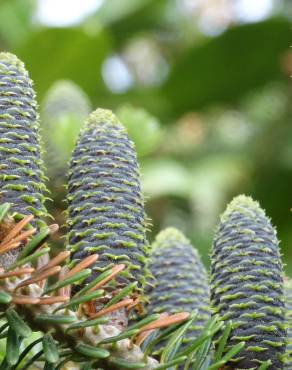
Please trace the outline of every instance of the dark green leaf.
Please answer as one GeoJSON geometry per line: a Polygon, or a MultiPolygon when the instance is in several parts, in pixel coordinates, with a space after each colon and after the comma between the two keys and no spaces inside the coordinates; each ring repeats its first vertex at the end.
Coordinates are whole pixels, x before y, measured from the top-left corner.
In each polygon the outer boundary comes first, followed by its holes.
{"type": "Polygon", "coordinates": [[[78,273],[66,279],[59,281],[56,283],[50,286],[44,291],[44,295],[49,293],[53,291],[61,288],[73,283],[81,281],[90,275],[92,271],[90,270],[92,269],[84,269],[78,273]]]}
{"type": "Polygon", "coordinates": [[[56,363],[59,359],[59,355],[57,346],[55,342],[55,341],[50,334],[45,334],[42,340],[44,354],[47,362],[50,363],[56,363]]]}
{"type": "Polygon", "coordinates": [[[48,247],[44,248],[42,248],[38,251],[29,256],[26,257],[11,264],[7,270],[10,271],[14,269],[19,266],[23,265],[27,263],[31,263],[35,261],[38,258],[42,256],[50,251],[50,248],[48,247]]]}
{"type": "Polygon", "coordinates": [[[12,328],[9,328],[8,331],[7,340],[6,355],[6,359],[7,363],[11,366],[14,365],[18,362],[20,346],[20,342],[19,337],[16,333],[12,328]]]}
{"type": "Polygon", "coordinates": [[[103,295],[104,291],[102,290],[97,290],[83,296],[79,296],[75,298],[72,298],[70,301],[63,304],[57,307],[54,311],[55,312],[56,312],[64,308],[71,307],[84,303],[97,298],[103,295]]]}
{"type": "Polygon", "coordinates": [[[141,369],[145,368],[145,363],[141,362],[137,362],[133,363],[129,361],[127,361],[121,358],[111,357],[109,361],[112,364],[119,369],[141,369]]]}
{"type": "Polygon", "coordinates": [[[125,297],[129,294],[136,288],[138,283],[137,282],[133,282],[124,288],[108,302],[104,307],[105,308],[109,307],[120,301],[121,299],[125,297]]]}
{"type": "Polygon", "coordinates": [[[21,363],[21,362],[30,351],[33,347],[42,341],[42,338],[38,338],[38,339],[29,344],[21,353],[19,357],[17,365],[21,363]]]}
{"type": "Polygon", "coordinates": [[[35,82],[36,87],[40,97],[44,96],[44,93],[56,79],[71,79],[83,88],[91,97],[103,91],[103,83],[100,72],[102,63],[108,51],[109,39],[105,31],[98,27],[87,32],[81,27],[72,27],[68,28],[42,28],[37,32],[31,33],[29,39],[14,52],[24,61],[31,77],[35,82]],[[57,63],[51,63],[52,54],[57,63]],[[39,46],[36,49],[35,45],[39,46]]]}
{"type": "Polygon", "coordinates": [[[222,335],[220,339],[218,344],[218,348],[215,353],[214,360],[214,362],[216,362],[220,360],[222,356],[223,352],[232,328],[232,323],[230,320],[226,325],[222,335]]]}
{"type": "Polygon", "coordinates": [[[32,332],[28,325],[27,325],[17,313],[16,311],[11,308],[9,308],[6,312],[6,317],[10,327],[16,332],[18,336],[26,338],[30,336],[32,332]]]}
{"type": "Polygon", "coordinates": [[[36,321],[43,322],[49,324],[54,324],[58,325],[63,324],[71,324],[75,322],[76,320],[77,319],[73,316],[61,315],[52,315],[38,314],[36,317],[36,321]]]}
{"type": "Polygon", "coordinates": [[[103,344],[115,343],[118,342],[120,340],[131,337],[138,333],[139,331],[139,329],[136,329],[132,330],[127,330],[116,336],[110,337],[103,340],[97,343],[100,344],[98,345],[103,344]]]}
{"type": "Polygon", "coordinates": [[[6,304],[10,303],[12,299],[11,295],[6,292],[2,291],[0,293],[0,303],[2,304],[6,304]]]}
{"type": "Polygon", "coordinates": [[[75,294],[74,298],[78,296],[84,295],[86,292],[95,286],[101,281],[107,277],[112,273],[112,269],[108,269],[110,270],[107,270],[102,273],[92,281],[90,283],[86,284],[86,286],[77,293],[75,294]]]}
{"type": "Polygon", "coordinates": [[[188,358],[185,356],[181,356],[183,357],[180,357],[174,360],[170,361],[167,363],[159,365],[154,369],[158,370],[162,370],[167,369],[172,366],[174,366],[178,364],[182,363],[188,358]]]}
{"type": "Polygon", "coordinates": [[[48,227],[45,227],[41,229],[37,235],[32,238],[29,242],[23,249],[17,257],[17,261],[20,261],[34,251],[49,235],[50,231],[48,227]]]}
{"type": "Polygon", "coordinates": [[[10,208],[11,205],[9,203],[5,203],[1,205],[0,208],[0,223],[3,220],[7,213],[10,208]]]}
{"type": "Polygon", "coordinates": [[[67,333],[70,330],[74,330],[87,327],[93,327],[97,325],[104,324],[105,324],[108,322],[108,318],[103,317],[95,319],[79,322],[73,324],[69,326],[66,330],[67,333]]]}
{"type": "Polygon", "coordinates": [[[164,88],[165,93],[169,99],[171,108],[175,114],[179,114],[201,108],[207,105],[222,102],[232,102],[258,86],[262,86],[269,81],[285,79],[282,70],[280,60],[287,51],[291,43],[291,23],[285,18],[275,18],[256,23],[242,25],[228,29],[225,33],[205,41],[199,46],[195,46],[186,52],[174,67],[164,88]]]}
{"type": "Polygon", "coordinates": [[[81,344],[76,345],[75,348],[76,351],[84,356],[91,358],[99,359],[103,359],[108,357],[110,356],[110,352],[102,348],[97,348],[89,345],[83,344],[79,343],[81,344]]]}

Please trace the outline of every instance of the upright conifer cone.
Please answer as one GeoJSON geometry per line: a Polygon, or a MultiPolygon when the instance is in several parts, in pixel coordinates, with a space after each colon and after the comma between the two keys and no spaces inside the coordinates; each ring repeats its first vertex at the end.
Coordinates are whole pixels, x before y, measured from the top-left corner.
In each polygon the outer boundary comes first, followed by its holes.
{"type": "Polygon", "coordinates": [[[99,258],[93,270],[101,271],[113,264],[122,263],[126,264],[127,268],[125,273],[126,283],[133,280],[138,280],[142,286],[145,278],[145,257],[147,250],[145,231],[145,218],[144,205],[140,187],[140,175],[133,143],[129,139],[125,129],[110,110],[97,109],[90,115],[81,132],[71,160],[68,183],[68,235],[69,249],[73,252],[72,257],[74,262],[78,261],[91,254],[98,253],[99,258]]]}
{"type": "Polygon", "coordinates": [[[187,312],[198,310],[198,315],[193,325],[188,332],[186,341],[190,341],[198,336],[204,325],[210,316],[209,290],[208,281],[208,275],[201,261],[196,249],[193,248],[189,240],[180,232],[174,228],[167,228],[158,234],[155,241],[152,246],[149,261],[149,269],[154,278],[153,282],[153,286],[148,288],[148,295],[149,303],[147,311],[150,313],[159,313],[166,312],[170,313],[187,312]]]}
{"type": "Polygon", "coordinates": [[[63,200],[64,194],[64,187],[69,160],[81,127],[91,110],[89,100],[85,93],[73,81],[67,80],[59,80],[52,85],[43,101],[41,114],[43,131],[44,131],[45,157],[44,157],[48,173],[54,199],[63,200]]]}
{"type": "MultiPolygon", "coordinates": [[[[11,209],[20,219],[25,215],[31,214],[35,216],[33,223],[39,226],[44,225],[42,220],[47,214],[44,205],[45,198],[44,194],[46,190],[44,183],[43,164],[40,155],[39,122],[36,108],[37,105],[32,84],[24,65],[15,55],[8,53],[0,53],[0,203],[6,202],[11,203],[11,209]]],[[[7,256],[11,263],[19,251],[14,250],[1,257],[2,265],[8,265],[7,256]]]]}
{"type": "Polygon", "coordinates": [[[74,119],[79,123],[79,127],[81,126],[81,122],[85,119],[90,112],[90,102],[88,98],[81,88],[71,80],[58,80],[49,89],[44,99],[43,104],[42,112],[44,123],[48,129],[55,129],[54,125],[63,119],[66,119],[66,115],[74,119]]]}
{"type": "Polygon", "coordinates": [[[268,369],[283,369],[282,357],[285,351],[285,340],[283,286],[282,267],[276,233],[269,220],[257,202],[246,196],[238,196],[230,204],[221,217],[221,221],[216,233],[211,261],[211,302],[215,311],[217,311],[223,321],[232,320],[233,327],[228,344],[232,345],[242,341],[246,342],[244,349],[237,355],[235,361],[229,364],[231,368],[242,369],[257,369],[262,361],[271,360],[272,365],[268,369]]]}

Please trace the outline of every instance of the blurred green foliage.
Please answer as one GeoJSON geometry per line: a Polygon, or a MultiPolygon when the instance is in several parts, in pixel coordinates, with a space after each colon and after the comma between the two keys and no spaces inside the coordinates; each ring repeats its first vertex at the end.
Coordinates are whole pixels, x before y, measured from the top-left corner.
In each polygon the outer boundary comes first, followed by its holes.
{"type": "MultiPolygon", "coordinates": [[[[47,90],[59,79],[68,79],[80,86],[89,97],[93,108],[98,106],[114,109],[127,128],[136,145],[141,165],[148,212],[153,224],[150,240],[164,226],[175,226],[183,230],[198,248],[206,262],[215,227],[220,214],[232,197],[240,193],[249,194],[260,201],[278,229],[287,270],[292,275],[292,220],[291,209],[292,159],[291,88],[289,77],[292,69],[291,42],[291,2],[282,0],[266,18],[255,23],[238,21],[230,9],[235,2],[226,2],[225,17],[210,18],[210,9],[185,8],[192,0],[136,0],[104,0],[99,8],[76,25],[69,27],[49,27],[36,21],[36,3],[32,0],[1,0],[0,5],[0,48],[15,53],[24,60],[32,77],[43,109],[47,90]],[[201,20],[209,21],[208,27],[212,31],[206,33],[201,20]],[[216,22],[228,19],[218,31],[216,22]]],[[[64,121],[46,137],[51,136],[67,154],[71,148],[76,135],[64,121]]],[[[62,202],[58,207],[65,208],[62,202]]]]}
{"type": "Polygon", "coordinates": [[[165,87],[165,94],[169,96],[172,107],[176,113],[182,113],[190,109],[199,109],[214,102],[218,103],[233,102],[241,98],[243,94],[268,82],[285,78],[281,70],[280,58],[286,51],[291,39],[290,34],[291,23],[283,18],[275,18],[258,23],[239,26],[231,29],[216,38],[204,40],[203,44],[189,49],[178,61],[173,67],[165,87]]]}
{"type": "Polygon", "coordinates": [[[120,120],[124,124],[127,129],[130,136],[136,145],[138,157],[141,157],[149,155],[158,147],[162,139],[162,130],[160,126],[160,123],[156,117],[149,114],[145,109],[141,108],[134,107],[130,105],[126,104],[127,105],[120,106],[117,110],[117,114],[120,120]]]}
{"type": "Polygon", "coordinates": [[[71,79],[78,84],[93,98],[98,91],[102,91],[101,85],[102,81],[100,71],[102,63],[108,52],[109,43],[106,32],[100,30],[92,33],[87,33],[83,28],[51,28],[41,29],[36,32],[32,32],[25,42],[17,48],[17,55],[24,60],[32,78],[35,82],[40,99],[53,82],[59,79],[71,79]]]}

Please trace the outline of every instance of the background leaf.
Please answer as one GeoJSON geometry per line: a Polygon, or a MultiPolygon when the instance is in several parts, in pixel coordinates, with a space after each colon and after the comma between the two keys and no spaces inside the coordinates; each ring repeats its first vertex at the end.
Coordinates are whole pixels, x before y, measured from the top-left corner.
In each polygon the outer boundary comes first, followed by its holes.
{"type": "Polygon", "coordinates": [[[283,80],[285,76],[281,64],[290,44],[291,23],[283,18],[276,18],[254,24],[248,24],[231,28],[218,37],[204,40],[200,46],[196,45],[185,53],[173,67],[168,80],[164,87],[164,91],[170,101],[172,110],[177,114],[189,109],[200,109],[208,104],[233,102],[239,99],[242,95],[255,88],[263,85],[272,80],[283,80]]]}

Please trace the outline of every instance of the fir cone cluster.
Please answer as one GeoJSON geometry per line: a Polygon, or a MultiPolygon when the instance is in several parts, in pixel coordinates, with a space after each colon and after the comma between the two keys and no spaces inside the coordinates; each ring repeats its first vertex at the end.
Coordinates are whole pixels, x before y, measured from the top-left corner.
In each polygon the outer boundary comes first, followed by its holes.
{"type": "MultiPolygon", "coordinates": [[[[281,258],[275,229],[258,203],[242,194],[233,200],[222,215],[215,236],[211,258],[210,291],[208,275],[196,250],[182,233],[173,228],[166,229],[158,234],[150,248],[146,238],[146,221],[139,168],[135,148],[123,126],[111,111],[98,109],[89,115],[81,130],[71,158],[67,189],[67,251],[53,252],[46,244],[48,237],[58,230],[58,225],[47,226],[44,222],[47,212],[44,205],[46,192],[41,155],[37,106],[31,80],[22,62],[10,53],[0,53],[0,284],[0,303],[1,319],[8,321],[0,327],[1,337],[6,339],[8,349],[0,366],[2,369],[16,365],[22,361],[17,340],[31,336],[30,325],[45,334],[42,340],[45,368],[61,368],[64,360],[59,358],[58,347],[70,349],[70,360],[80,361],[93,368],[185,369],[189,365],[192,369],[291,370],[291,342],[292,282],[287,280],[284,288],[281,258]],[[145,300],[147,315],[129,326],[128,318],[137,319],[138,315],[129,313],[135,307],[142,315],[145,300]],[[176,328],[177,342],[167,326],[187,321],[184,327],[176,328]],[[157,330],[165,329],[164,335],[157,336],[157,330]],[[115,320],[115,316],[123,319],[123,326],[115,320]]],[[[89,107],[71,106],[73,98],[54,112],[59,117],[60,112],[78,110],[83,120],[89,107]]],[[[54,93],[47,102],[47,127],[53,132],[54,118],[49,112],[51,102],[58,99],[54,93]]],[[[64,163],[63,153],[52,150],[64,163]]],[[[32,347],[23,350],[25,357],[32,347]]]]}

